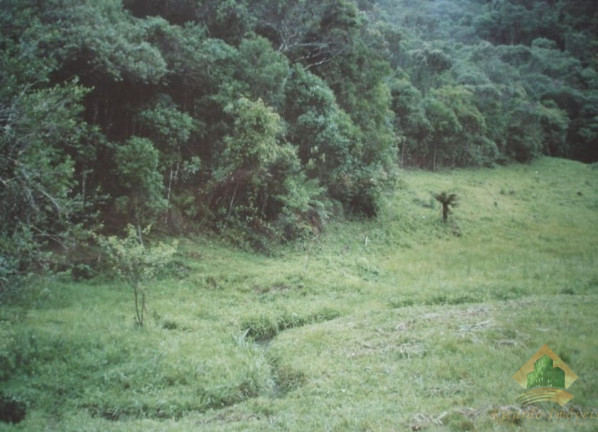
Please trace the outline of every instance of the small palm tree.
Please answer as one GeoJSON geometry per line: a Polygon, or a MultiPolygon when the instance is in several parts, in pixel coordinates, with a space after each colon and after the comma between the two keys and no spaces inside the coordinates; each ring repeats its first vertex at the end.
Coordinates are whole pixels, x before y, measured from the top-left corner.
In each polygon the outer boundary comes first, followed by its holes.
{"type": "Polygon", "coordinates": [[[450,211],[451,207],[456,207],[458,204],[458,195],[453,193],[449,194],[443,191],[439,194],[433,194],[434,198],[442,205],[442,217],[444,222],[446,222],[448,218],[450,211]]]}

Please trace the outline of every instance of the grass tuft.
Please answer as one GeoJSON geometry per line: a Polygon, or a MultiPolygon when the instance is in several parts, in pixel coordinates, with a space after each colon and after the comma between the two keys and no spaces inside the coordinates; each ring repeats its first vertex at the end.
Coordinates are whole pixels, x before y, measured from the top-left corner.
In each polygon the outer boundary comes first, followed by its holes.
{"type": "Polygon", "coordinates": [[[306,315],[299,315],[295,313],[286,312],[281,315],[275,317],[263,315],[242,319],[241,326],[245,331],[247,336],[256,341],[262,342],[270,340],[276,336],[281,332],[288,329],[296,328],[311,324],[315,324],[331,320],[340,316],[340,312],[329,308],[325,308],[316,312],[306,315]]]}

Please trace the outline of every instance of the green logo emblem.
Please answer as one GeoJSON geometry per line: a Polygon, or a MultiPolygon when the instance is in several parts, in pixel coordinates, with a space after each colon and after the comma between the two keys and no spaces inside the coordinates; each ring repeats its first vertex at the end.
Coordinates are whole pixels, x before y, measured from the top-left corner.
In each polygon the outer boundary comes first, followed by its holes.
{"type": "Polygon", "coordinates": [[[551,401],[563,406],[574,396],[566,391],[578,377],[546,344],[517,372],[513,375],[513,379],[523,388],[528,390],[518,397],[518,401],[524,405],[530,404],[543,401],[551,401]]]}

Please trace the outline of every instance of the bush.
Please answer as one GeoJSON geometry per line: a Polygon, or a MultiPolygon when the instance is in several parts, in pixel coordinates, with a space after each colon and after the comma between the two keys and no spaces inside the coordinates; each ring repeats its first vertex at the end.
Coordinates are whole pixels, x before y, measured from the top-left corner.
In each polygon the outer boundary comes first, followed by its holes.
{"type": "Polygon", "coordinates": [[[279,142],[282,131],[282,122],[279,116],[261,100],[253,101],[242,97],[234,104],[227,107],[227,111],[235,117],[233,132],[225,138],[225,148],[219,158],[218,169],[214,172],[211,187],[210,205],[214,218],[219,220],[221,226],[236,227],[253,246],[257,244],[264,248],[266,240],[294,238],[319,225],[324,216],[323,207],[319,198],[321,190],[315,181],[308,181],[301,167],[296,150],[292,145],[279,142]]]}
{"type": "Polygon", "coordinates": [[[379,200],[385,186],[388,182],[388,173],[380,166],[372,165],[370,166],[364,166],[348,171],[337,172],[331,182],[330,189],[330,193],[333,198],[343,203],[350,214],[357,215],[362,215],[368,217],[374,217],[378,214],[379,208],[379,200]]]}
{"type": "Polygon", "coordinates": [[[12,397],[6,396],[0,391],[0,421],[8,423],[20,423],[26,416],[27,408],[25,403],[16,399],[12,397]]]}
{"type": "Polygon", "coordinates": [[[127,283],[132,289],[134,294],[135,316],[136,322],[139,327],[143,327],[146,311],[146,295],[147,283],[155,278],[158,270],[168,263],[169,259],[174,255],[177,245],[176,241],[169,245],[162,243],[152,246],[146,246],[142,237],[149,234],[150,228],[149,226],[143,230],[128,224],[126,237],[122,238],[115,236],[104,237],[95,236],[117,275],[127,283]]]}
{"type": "Polygon", "coordinates": [[[148,224],[153,222],[156,215],[167,206],[166,200],[162,197],[163,187],[162,177],[158,171],[159,159],[159,153],[150,140],[146,138],[132,137],[123,145],[117,148],[115,156],[116,168],[116,173],[123,194],[116,201],[118,210],[132,220],[139,224],[148,224]]]}

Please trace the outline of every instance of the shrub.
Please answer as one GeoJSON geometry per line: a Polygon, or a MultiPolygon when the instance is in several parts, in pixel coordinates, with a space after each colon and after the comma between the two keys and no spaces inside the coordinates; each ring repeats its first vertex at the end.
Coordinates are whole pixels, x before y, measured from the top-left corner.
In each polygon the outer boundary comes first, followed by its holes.
{"type": "Polygon", "coordinates": [[[214,217],[228,226],[236,226],[253,245],[263,243],[264,239],[299,237],[305,230],[306,226],[317,226],[323,216],[322,207],[319,197],[321,191],[316,182],[308,181],[301,167],[296,150],[292,145],[279,142],[282,131],[282,122],[279,116],[261,100],[254,101],[242,98],[227,107],[227,111],[235,117],[233,132],[225,138],[225,148],[219,157],[218,163],[212,179],[210,206],[214,217]]]}
{"type": "Polygon", "coordinates": [[[146,311],[146,295],[147,283],[155,278],[158,270],[166,264],[176,251],[177,242],[175,241],[170,245],[163,243],[151,246],[146,246],[142,237],[149,234],[150,230],[149,226],[143,230],[137,229],[131,225],[127,225],[127,235],[123,239],[116,236],[103,237],[95,236],[111,264],[116,274],[132,288],[134,295],[135,314],[136,322],[139,327],[143,327],[146,311]]]}
{"type": "Polygon", "coordinates": [[[138,224],[147,224],[153,221],[158,212],[166,208],[167,202],[162,196],[163,188],[162,177],[158,171],[159,159],[159,152],[148,138],[132,137],[123,145],[118,148],[115,155],[116,167],[116,173],[118,177],[123,195],[116,199],[116,203],[119,210],[138,224]]]}

